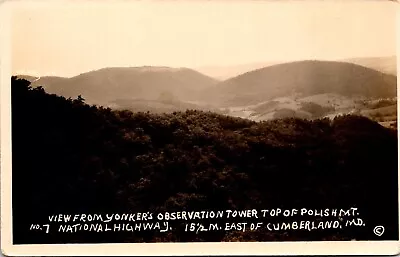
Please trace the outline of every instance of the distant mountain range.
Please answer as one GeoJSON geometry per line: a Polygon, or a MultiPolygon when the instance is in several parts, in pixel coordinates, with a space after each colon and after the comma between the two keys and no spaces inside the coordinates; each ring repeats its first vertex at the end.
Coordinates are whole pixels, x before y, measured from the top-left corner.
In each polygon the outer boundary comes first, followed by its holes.
{"type": "Polygon", "coordinates": [[[163,97],[167,97],[173,99],[184,99],[193,100],[198,91],[204,90],[216,84],[218,81],[193,70],[185,68],[153,67],[146,66],[141,67],[124,67],[108,68],[87,72],[71,78],[53,77],[44,77],[38,78],[23,76],[18,76],[27,78],[31,81],[33,86],[43,86],[47,92],[74,98],[81,94],[89,103],[106,105],[118,99],[133,99],[156,100],[163,97]]]}
{"type": "MultiPolygon", "coordinates": [[[[191,109],[209,110],[215,112],[256,120],[263,120],[284,117],[290,117],[313,118],[352,112],[356,110],[360,113],[371,113],[370,109],[365,109],[365,101],[373,99],[392,98],[397,97],[397,76],[389,74],[393,66],[393,59],[383,58],[360,58],[348,60],[350,62],[316,61],[309,60],[272,65],[251,71],[223,81],[219,81],[194,70],[183,68],[155,67],[149,66],[125,68],[106,68],[85,73],[69,78],[49,76],[40,78],[26,75],[18,76],[31,81],[33,86],[42,86],[47,92],[68,97],[75,98],[80,94],[88,103],[106,106],[116,109],[129,109],[135,111],[170,112],[191,109]],[[378,64],[382,64],[375,69],[366,68],[378,64]],[[353,64],[358,62],[365,65],[353,64]]],[[[384,111],[392,118],[396,111],[395,102],[390,102],[390,112],[384,111]]]]}
{"type": "MultiPolygon", "coordinates": [[[[225,80],[239,75],[250,71],[271,66],[274,65],[288,63],[280,61],[276,61],[274,62],[264,62],[244,64],[239,65],[225,66],[204,66],[196,68],[196,70],[204,74],[221,80],[225,80]]],[[[393,75],[397,75],[397,63],[396,56],[389,56],[387,57],[375,57],[355,58],[343,59],[331,60],[329,61],[347,62],[357,64],[369,68],[373,69],[389,74],[393,75]]]]}
{"type": "Polygon", "coordinates": [[[215,79],[224,80],[234,77],[247,72],[258,69],[263,68],[281,63],[282,62],[260,62],[258,63],[254,63],[238,65],[228,66],[204,66],[196,68],[196,70],[208,76],[215,78],[215,79]]]}
{"type": "Polygon", "coordinates": [[[296,62],[275,65],[245,73],[236,77],[229,79],[218,84],[210,90],[203,92],[203,99],[207,98],[215,104],[225,106],[241,106],[254,104],[275,98],[295,95],[304,96],[308,96],[327,93],[333,93],[346,96],[383,97],[395,97],[397,94],[397,80],[396,76],[390,75],[362,66],[350,63],[340,62],[314,61],[300,61],[296,62]]]}
{"type": "Polygon", "coordinates": [[[356,64],[370,68],[388,74],[397,76],[397,57],[395,56],[391,56],[387,57],[381,57],[359,58],[353,58],[341,60],[344,62],[347,62],[356,64]]]}

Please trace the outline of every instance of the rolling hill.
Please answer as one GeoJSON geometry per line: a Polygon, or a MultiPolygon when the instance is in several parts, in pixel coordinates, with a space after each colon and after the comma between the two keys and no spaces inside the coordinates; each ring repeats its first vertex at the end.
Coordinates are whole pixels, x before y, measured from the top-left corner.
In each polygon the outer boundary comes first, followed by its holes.
{"type": "Polygon", "coordinates": [[[56,76],[43,76],[39,77],[27,75],[16,75],[18,78],[27,80],[27,81],[31,82],[31,86],[34,87],[42,86],[44,89],[48,90],[51,86],[55,84],[60,83],[67,80],[68,78],[56,76]]]}
{"type": "Polygon", "coordinates": [[[352,58],[343,60],[344,62],[348,62],[356,64],[370,68],[385,73],[396,76],[397,74],[397,57],[395,56],[391,56],[387,57],[380,57],[358,58],[352,58]]]}
{"type": "Polygon", "coordinates": [[[45,77],[41,77],[31,82],[33,87],[41,86],[45,89],[47,90],[51,90],[52,86],[53,86],[68,80],[68,78],[55,76],[43,76],[45,77]]]}
{"type": "Polygon", "coordinates": [[[106,68],[81,74],[71,78],[66,78],[50,76],[45,77],[19,76],[32,82],[32,87],[41,86],[48,92],[67,97],[75,98],[80,94],[88,103],[107,106],[119,110],[126,109],[137,112],[168,113],[193,109],[215,112],[237,117],[246,118],[256,121],[292,117],[311,119],[323,117],[334,117],[341,114],[357,113],[381,122],[393,116],[387,117],[386,112],[369,111],[370,107],[364,105],[363,101],[372,102],[377,99],[381,100],[396,101],[396,77],[367,67],[375,65],[380,71],[393,66],[393,58],[361,58],[351,59],[347,61],[363,63],[364,66],[346,62],[320,61],[302,61],[273,65],[251,71],[227,80],[220,82],[191,69],[147,66],[128,68],[106,68]]]}
{"type": "Polygon", "coordinates": [[[38,77],[29,75],[16,75],[17,78],[26,80],[32,83],[34,81],[37,79],[38,79],[38,77]]]}
{"type": "Polygon", "coordinates": [[[145,66],[141,67],[125,67],[105,68],[81,74],[77,76],[69,78],[49,77],[40,79],[34,82],[33,86],[42,85],[48,93],[56,94],[61,96],[74,98],[80,95],[89,103],[103,105],[107,105],[111,102],[117,99],[135,99],[156,100],[166,94],[177,100],[183,99],[187,100],[194,99],[198,90],[204,90],[217,83],[217,81],[196,71],[184,68],[154,67],[145,66]]]}
{"type": "MultiPolygon", "coordinates": [[[[242,65],[220,66],[204,66],[196,68],[196,70],[206,75],[222,80],[226,80],[247,72],[258,69],[280,64],[297,61],[299,60],[289,60],[285,61],[279,60],[274,61],[253,63],[241,64],[242,65]]],[[[397,75],[397,56],[383,56],[381,57],[360,57],[343,59],[339,59],[325,60],[327,61],[344,62],[351,63],[359,65],[392,75],[397,75]]]]}
{"type": "Polygon", "coordinates": [[[244,73],[254,70],[282,63],[282,62],[275,61],[277,62],[268,62],[250,63],[238,65],[222,66],[202,66],[195,69],[200,72],[202,72],[201,73],[220,80],[226,80],[244,73]]]}
{"type": "Polygon", "coordinates": [[[295,96],[304,97],[320,94],[332,93],[350,97],[357,96],[380,98],[394,97],[397,95],[396,90],[396,76],[385,74],[375,70],[362,66],[354,64],[342,62],[318,61],[301,61],[289,63],[280,64],[252,71],[224,81],[218,84],[210,90],[203,92],[202,97],[211,101],[215,104],[226,107],[229,106],[242,106],[255,104],[279,97],[295,96]]]}
{"type": "MultiPolygon", "coordinates": [[[[66,99],[32,87],[28,81],[12,79],[12,148],[13,244],[20,244],[199,242],[254,241],[291,241],[376,240],[373,230],[377,223],[387,228],[380,240],[398,240],[398,177],[397,132],[383,127],[367,118],[349,115],[335,118],[314,120],[284,119],[257,123],[249,120],[194,110],[169,114],[135,113],[88,105],[81,99],[66,99]],[[325,229],[310,231],[306,229],[268,230],[267,223],[289,222],[309,219],[316,222],[335,220],[340,217],[305,216],[286,217],[282,215],[257,219],[229,218],[203,219],[204,223],[217,223],[262,222],[264,227],[256,231],[217,230],[200,233],[185,231],[186,220],[169,219],[171,230],[166,232],[151,230],[119,231],[115,233],[97,233],[93,231],[78,231],[74,233],[59,233],[55,222],[49,233],[27,229],[33,224],[49,224],[49,216],[57,214],[120,214],[153,213],[154,218],[149,221],[136,220],[134,224],[157,221],[157,214],[191,211],[257,210],[277,208],[286,209],[306,208],[310,210],[336,209],[356,207],[366,225],[344,229],[325,229]]],[[[117,218],[107,222],[109,227],[133,222],[117,218]]],[[[382,108],[391,102],[382,102],[373,106],[382,108]]],[[[344,222],[356,218],[343,216],[344,222]]],[[[71,220],[68,224],[83,223],[71,220]]],[[[95,220],[86,224],[100,223],[95,220]]]]}

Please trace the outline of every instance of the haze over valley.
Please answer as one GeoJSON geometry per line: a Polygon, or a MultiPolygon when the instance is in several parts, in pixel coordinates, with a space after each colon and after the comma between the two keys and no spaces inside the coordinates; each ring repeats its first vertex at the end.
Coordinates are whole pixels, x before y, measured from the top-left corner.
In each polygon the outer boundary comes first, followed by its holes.
{"type": "Polygon", "coordinates": [[[168,113],[190,109],[204,110],[257,121],[291,117],[310,119],[327,117],[331,118],[343,114],[356,114],[366,116],[386,125],[396,120],[397,110],[397,78],[392,71],[396,70],[396,57],[389,58],[351,58],[348,62],[320,61],[299,61],[268,66],[241,74],[225,80],[210,77],[192,69],[148,66],[136,67],[110,67],[88,72],[69,78],[52,76],[38,77],[26,75],[17,75],[32,82],[32,87],[42,86],[47,92],[70,98],[83,97],[87,103],[109,107],[115,109],[125,109],[144,112],[168,113]]]}

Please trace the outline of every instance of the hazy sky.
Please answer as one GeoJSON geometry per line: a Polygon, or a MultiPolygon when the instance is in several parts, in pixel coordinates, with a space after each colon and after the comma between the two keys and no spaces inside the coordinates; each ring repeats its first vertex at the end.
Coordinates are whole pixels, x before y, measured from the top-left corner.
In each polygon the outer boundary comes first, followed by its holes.
{"type": "Polygon", "coordinates": [[[17,74],[24,74],[71,76],[95,69],[112,66],[131,66],[154,65],[178,67],[220,66],[273,61],[283,61],[297,59],[333,59],[353,57],[396,55],[396,16],[397,4],[389,1],[305,1],[287,2],[247,1],[138,1],[112,2],[112,4],[85,4],[63,3],[15,7],[12,16],[12,73],[17,74]]]}

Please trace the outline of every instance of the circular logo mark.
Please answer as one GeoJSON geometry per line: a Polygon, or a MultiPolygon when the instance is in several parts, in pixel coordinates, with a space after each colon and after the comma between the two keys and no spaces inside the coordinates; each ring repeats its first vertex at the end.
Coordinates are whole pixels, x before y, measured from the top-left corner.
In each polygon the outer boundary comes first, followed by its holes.
{"type": "Polygon", "coordinates": [[[382,236],[385,230],[383,226],[376,226],[373,231],[375,235],[380,236],[382,236]]]}

